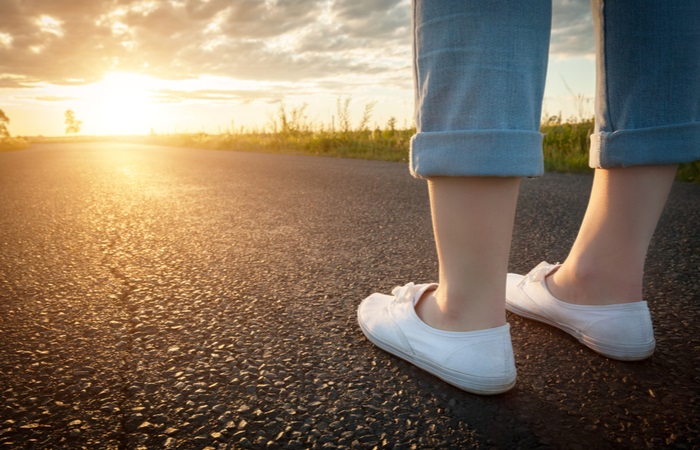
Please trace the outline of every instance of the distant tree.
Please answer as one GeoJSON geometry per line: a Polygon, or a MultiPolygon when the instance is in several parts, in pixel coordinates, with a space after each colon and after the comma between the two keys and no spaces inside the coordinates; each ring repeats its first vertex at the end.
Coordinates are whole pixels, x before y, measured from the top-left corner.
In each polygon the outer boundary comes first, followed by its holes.
{"type": "Polygon", "coordinates": [[[5,138],[10,138],[10,134],[7,127],[7,124],[9,124],[10,120],[4,112],[3,110],[0,110],[0,138],[6,139],[5,138]]]}
{"type": "Polygon", "coordinates": [[[66,134],[70,134],[72,133],[76,134],[80,132],[81,126],[83,122],[76,119],[75,114],[73,110],[66,110],[65,114],[66,134]]]}

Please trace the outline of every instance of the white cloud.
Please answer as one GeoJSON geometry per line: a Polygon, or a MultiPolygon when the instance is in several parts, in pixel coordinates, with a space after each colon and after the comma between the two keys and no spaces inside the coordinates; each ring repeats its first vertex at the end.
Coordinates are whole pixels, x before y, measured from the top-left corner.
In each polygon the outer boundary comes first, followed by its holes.
{"type": "Polygon", "coordinates": [[[566,57],[575,56],[590,56],[594,54],[594,39],[592,17],[588,0],[557,0],[553,2],[553,17],[552,36],[550,49],[550,53],[555,56],[562,56],[566,57]]]}
{"type": "Polygon", "coordinates": [[[51,16],[45,15],[41,15],[36,21],[37,26],[39,27],[40,31],[46,33],[51,34],[58,37],[63,37],[64,33],[61,21],[57,20],[51,16]]]}
{"type": "Polygon", "coordinates": [[[12,46],[13,36],[8,33],[0,33],[0,45],[6,48],[10,48],[12,46]]]}

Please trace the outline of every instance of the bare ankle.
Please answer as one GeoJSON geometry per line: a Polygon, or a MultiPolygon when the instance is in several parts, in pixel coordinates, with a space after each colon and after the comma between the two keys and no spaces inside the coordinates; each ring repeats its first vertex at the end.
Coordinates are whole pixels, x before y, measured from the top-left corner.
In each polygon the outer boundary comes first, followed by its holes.
{"type": "Polygon", "coordinates": [[[439,289],[426,292],[416,305],[415,310],[420,319],[428,325],[439,330],[459,332],[482,330],[500,326],[506,324],[504,308],[499,314],[498,308],[484,302],[476,302],[471,299],[460,299],[452,298],[448,300],[439,289]]]}
{"type": "Polygon", "coordinates": [[[636,302],[642,300],[642,291],[641,274],[619,268],[609,270],[602,265],[595,267],[570,264],[565,263],[560,268],[545,279],[548,289],[558,299],[567,303],[586,305],[604,305],[636,302]]]}

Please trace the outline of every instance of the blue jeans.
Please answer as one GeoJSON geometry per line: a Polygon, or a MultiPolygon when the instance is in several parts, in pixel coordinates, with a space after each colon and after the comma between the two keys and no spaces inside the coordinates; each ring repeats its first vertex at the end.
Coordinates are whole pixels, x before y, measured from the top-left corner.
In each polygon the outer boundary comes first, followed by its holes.
{"type": "MultiPolygon", "coordinates": [[[[551,27],[551,2],[543,0],[413,0],[415,98],[417,132],[411,143],[411,171],[416,177],[447,176],[537,176],[543,173],[542,136],[539,130],[551,27]]],[[[700,160],[700,2],[667,0],[591,0],[596,40],[596,105],[595,130],[591,138],[590,167],[603,168],[672,164],[700,160]]]]}

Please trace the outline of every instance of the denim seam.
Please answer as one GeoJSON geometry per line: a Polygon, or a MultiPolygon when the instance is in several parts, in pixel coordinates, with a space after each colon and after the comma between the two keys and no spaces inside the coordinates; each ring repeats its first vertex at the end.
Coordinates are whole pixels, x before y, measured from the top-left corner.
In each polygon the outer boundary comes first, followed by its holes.
{"type": "Polygon", "coordinates": [[[601,43],[603,51],[603,71],[606,73],[605,78],[605,100],[606,106],[605,110],[606,120],[611,132],[615,130],[615,125],[612,120],[613,115],[611,112],[610,92],[608,70],[609,66],[608,61],[608,25],[605,13],[606,7],[606,0],[601,0],[601,8],[600,15],[602,23],[601,27],[603,34],[602,38],[603,42],[601,43]]]}
{"type": "Polygon", "coordinates": [[[412,28],[413,32],[412,51],[413,61],[412,61],[414,81],[414,122],[417,128],[421,125],[418,119],[419,110],[418,105],[418,93],[420,88],[419,83],[419,79],[417,59],[417,41],[418,27],[416,23],[417,11],[417,1],[413,0],[412,3],[412,28]]]}

